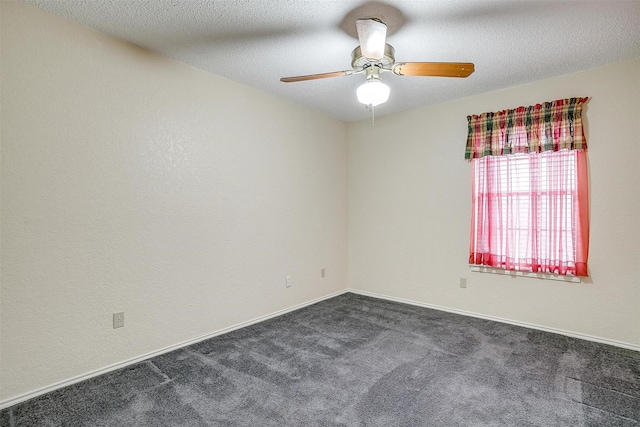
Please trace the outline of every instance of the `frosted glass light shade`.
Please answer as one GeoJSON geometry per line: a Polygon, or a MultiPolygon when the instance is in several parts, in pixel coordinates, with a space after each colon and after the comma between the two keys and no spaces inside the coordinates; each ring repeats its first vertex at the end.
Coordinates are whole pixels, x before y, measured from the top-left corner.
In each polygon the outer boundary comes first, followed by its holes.
{"type": "Polygon", "coordinates": [[[359,19],[355,21],[362,54],[367,58],[371,60],[378,60],[383,58],[385,51],[387,25],[375,19],[359,19]]]}
{"type": "Polygon", "coordinates": [[[357,89],[357,97],[358,101],[366,105],[376,106],[385,102],[389,99],[390,91],[389,87],[378,79],[369,79],[357,89]]]}

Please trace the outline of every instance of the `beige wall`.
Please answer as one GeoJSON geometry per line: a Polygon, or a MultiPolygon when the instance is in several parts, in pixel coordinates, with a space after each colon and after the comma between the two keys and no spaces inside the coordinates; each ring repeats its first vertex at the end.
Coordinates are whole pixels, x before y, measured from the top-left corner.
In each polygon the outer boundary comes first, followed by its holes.
{"type": "Polygon", "coordinates": [[[1,44],[1,191],[2,259],[0,401],[82,374],[347,288],[347,125],[235,83],[139,49],[18,2],[2,2],[1,44]],[[112,330],[112,313],[125,311],[125,328],[112,330]],[[285,289],[285,275],[293,275],[293,288],[285,289]],[[327,278],[320,279],[320,268],[326,268],[327,278]]]}
{"type": "Polygon", "coordinates": [[[640,347],[640,166],[640,143],[638,127],[640,120],[640,59],[497,92],[485,94],[378,119],[374,128],[364,121],[349,128],[349,284],[354,289],[560,330],[640,347]],[[573,96],[592,96],[586,111],[590,166],[591,210],[590,279],[582,284],[472,272],[467,265],[470,218],[471,167],[463,158],[467,129],[466,115],[500,110],[573,96]],[[468,289],[459,288],[459,277],[468,278],[468,289]]]}

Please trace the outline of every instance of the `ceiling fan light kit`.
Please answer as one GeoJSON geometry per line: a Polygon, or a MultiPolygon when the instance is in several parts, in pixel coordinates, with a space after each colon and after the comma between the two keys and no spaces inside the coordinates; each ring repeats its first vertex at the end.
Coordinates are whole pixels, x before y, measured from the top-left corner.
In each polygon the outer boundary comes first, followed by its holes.
{"type": "Polygon", "coordinates": [[[359,102],[372,107],[382,104],[389,99],[390,88],[382,82],[380,76],[381,72],[391,72],[398,76],[429,76],[465,78],[474,72],[474,64],[470,63],[405,62],[395,62],[395,52],[393,47],[386,43],[387,26],[381,20],[374,18],[356,19],[356,28],[360,45],[353,50],[352,55],[351,70],[282,78],[280,80],[287,83],[366,73],[366,82],[357,88],[356,94],[359,102]]]}
{"type": "Polygon", "coordinates": [[[368,79],[365,83],[358,87],[356,92],[358,101],[363,104],[375,107],[376,106],[385,103],[389,98],[390,92],[390,88],[379,79],[368,79]]]}
{"type": "Polygon", "coordinates": [[[380,67],[373,65],[365,68],[366,76],[366,82],[359,86],[356,92],[357,98],[360,103],[373,107],[385,103],[389,98],[390,92],[390,88],[380,80],[380,67]]]}

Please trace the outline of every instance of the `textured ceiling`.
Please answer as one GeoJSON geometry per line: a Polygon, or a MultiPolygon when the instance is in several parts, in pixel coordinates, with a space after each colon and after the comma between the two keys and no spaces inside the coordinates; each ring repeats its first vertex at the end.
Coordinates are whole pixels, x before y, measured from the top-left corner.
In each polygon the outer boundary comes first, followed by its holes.
{"type": "Polygon", "coordinates": [[[640,56],[640,1],[485,1],[481,0],[417,1],[288,0],[131,0],[25,0],[30,4],[73,21],[196,67],[306,106],[345,121],[367,119],[370,114],[356,99],[355,90],[364,80],[363,74],[295,83],[280,83],[279,77],[350,69],[351,52],[358,42],[354,35],[353,17],[380,17],[390,25],[387,41],[396,48],[396,61],[474,62],[476,72],[466,79],[427,77],[402,77],[386,73],[382,78],[391,88],[391,100],[375,109],[378,116],[583,70],[640,56]]]}

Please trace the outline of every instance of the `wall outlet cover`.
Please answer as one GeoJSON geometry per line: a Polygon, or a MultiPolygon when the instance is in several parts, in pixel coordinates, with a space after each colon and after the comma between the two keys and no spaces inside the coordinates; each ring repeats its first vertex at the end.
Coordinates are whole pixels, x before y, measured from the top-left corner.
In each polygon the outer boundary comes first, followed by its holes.
{"type": "Polygon", "coordinates": [[[113,327],[114,329],[124,327],[124,312],[121,312],[117,313],[113,313],[113,327]]]}

